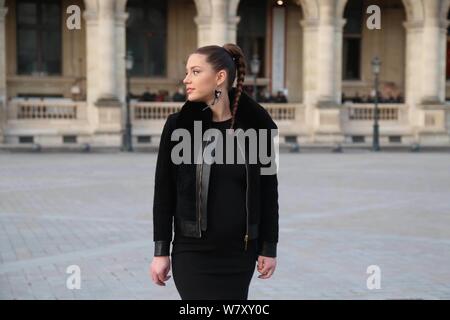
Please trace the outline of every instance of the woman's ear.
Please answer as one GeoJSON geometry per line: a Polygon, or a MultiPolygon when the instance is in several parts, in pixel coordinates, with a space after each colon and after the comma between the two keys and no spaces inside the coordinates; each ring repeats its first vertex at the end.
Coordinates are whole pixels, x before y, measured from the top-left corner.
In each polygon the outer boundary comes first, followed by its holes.
{"type": "Polygon", "coordinates": [[[216,80],[217,82],[217,86],[219,86],[223,84],[227,78],[227,74],[226,70],[220,70],[217,74],[216,80]]]}

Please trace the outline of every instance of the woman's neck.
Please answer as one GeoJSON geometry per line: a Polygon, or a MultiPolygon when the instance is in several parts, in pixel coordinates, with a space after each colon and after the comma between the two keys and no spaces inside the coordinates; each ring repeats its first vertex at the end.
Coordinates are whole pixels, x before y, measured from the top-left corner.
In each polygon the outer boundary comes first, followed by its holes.
{"type": "Polygon", "coordinates": [[[209,101],[208,104],[210,107],[212,111],[212,121],[217,121],[215,122],[224,121],[231,118],[232,116],[230,108],[230,103],[228,95],[225,90],[225,95],[222,91],[222,94],[213,106],[212,104],[213,100],[209,101]]]}

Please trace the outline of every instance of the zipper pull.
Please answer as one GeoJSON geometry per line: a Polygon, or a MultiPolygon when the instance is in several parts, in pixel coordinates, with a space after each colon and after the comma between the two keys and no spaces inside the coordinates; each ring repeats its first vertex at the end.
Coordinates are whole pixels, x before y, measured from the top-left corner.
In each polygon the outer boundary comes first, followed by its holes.
{"type": "Polygon", "coordinates": [[[247,250],[248,238],[248,234],[246,234],[244,238],[244,244],[245,244],[244,248],[245,252],[247,250]]]}

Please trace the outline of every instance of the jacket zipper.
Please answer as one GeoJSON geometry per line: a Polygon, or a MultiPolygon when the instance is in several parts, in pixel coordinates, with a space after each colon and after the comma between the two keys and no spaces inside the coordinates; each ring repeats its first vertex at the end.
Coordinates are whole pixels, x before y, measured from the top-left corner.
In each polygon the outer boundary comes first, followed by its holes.
{"type": "Polygon", "coordinates": [[[249,179],[248,166],[247,162],[245,163],[247,180],[246,191],[246,219],[247,217],[246,224],[246,234],[244,239],[245,245],[245,250],[247,250],[248,241],[249,235],[249,218],[248,201],[248,197],[249,179]]]}
{"type": "Polygon", "coordinates": [[[238,145],[240,150],[243,155],[245,161],[246,177],[246,233],[244,237],[244,250],[246,251],[248,246],[249,230],[249,219],[248,200],[249,178],[248,167],[247,161],[245,155],[245,151],[244,153],[238,141],[237,143],[238,145]]]}
{"type": "Polygon", "coordinates": [[[199,234],[201,238],[202,232],[201,225],[202,207],[202,200],[201,195],[202,189],[203,161],[203,155],[204,143],[202,140],[202,156],[200,165],[199,178],[199,187],[198,202],[199,216],[198,220],[199,230],[199,234]]]}
{"type": "Polygon", "coordinates": [[[245,164],[246,168],[247,183],[246,188],[246,225],[246,234],[244,238],[245,248],[243,249],[247,250],[248,241],[249,235],[248,236],[249,226],[249,219],[248,200],[248,192],[249,176],[248,172],[247,163],[245,164]]]}

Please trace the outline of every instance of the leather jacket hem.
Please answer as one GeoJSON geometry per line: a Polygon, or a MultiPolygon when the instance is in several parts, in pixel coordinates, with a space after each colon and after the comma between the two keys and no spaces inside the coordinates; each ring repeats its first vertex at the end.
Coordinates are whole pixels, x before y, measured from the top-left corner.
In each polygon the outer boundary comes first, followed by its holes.
{"type": "MultiPolygon", "coordinates": [[[[198,221],[192,221],[181,219],[177,219],[176,225],[177,227],[177,231],[182,235],[188,237],[200,238],[201,236],[200,229],[200,225],[198,221]]],[[[248,227],[248,232],[249,240],[257,239],[259,235],[259,224],[255,223],[253,224],[249,224],[248,227]]]]}

